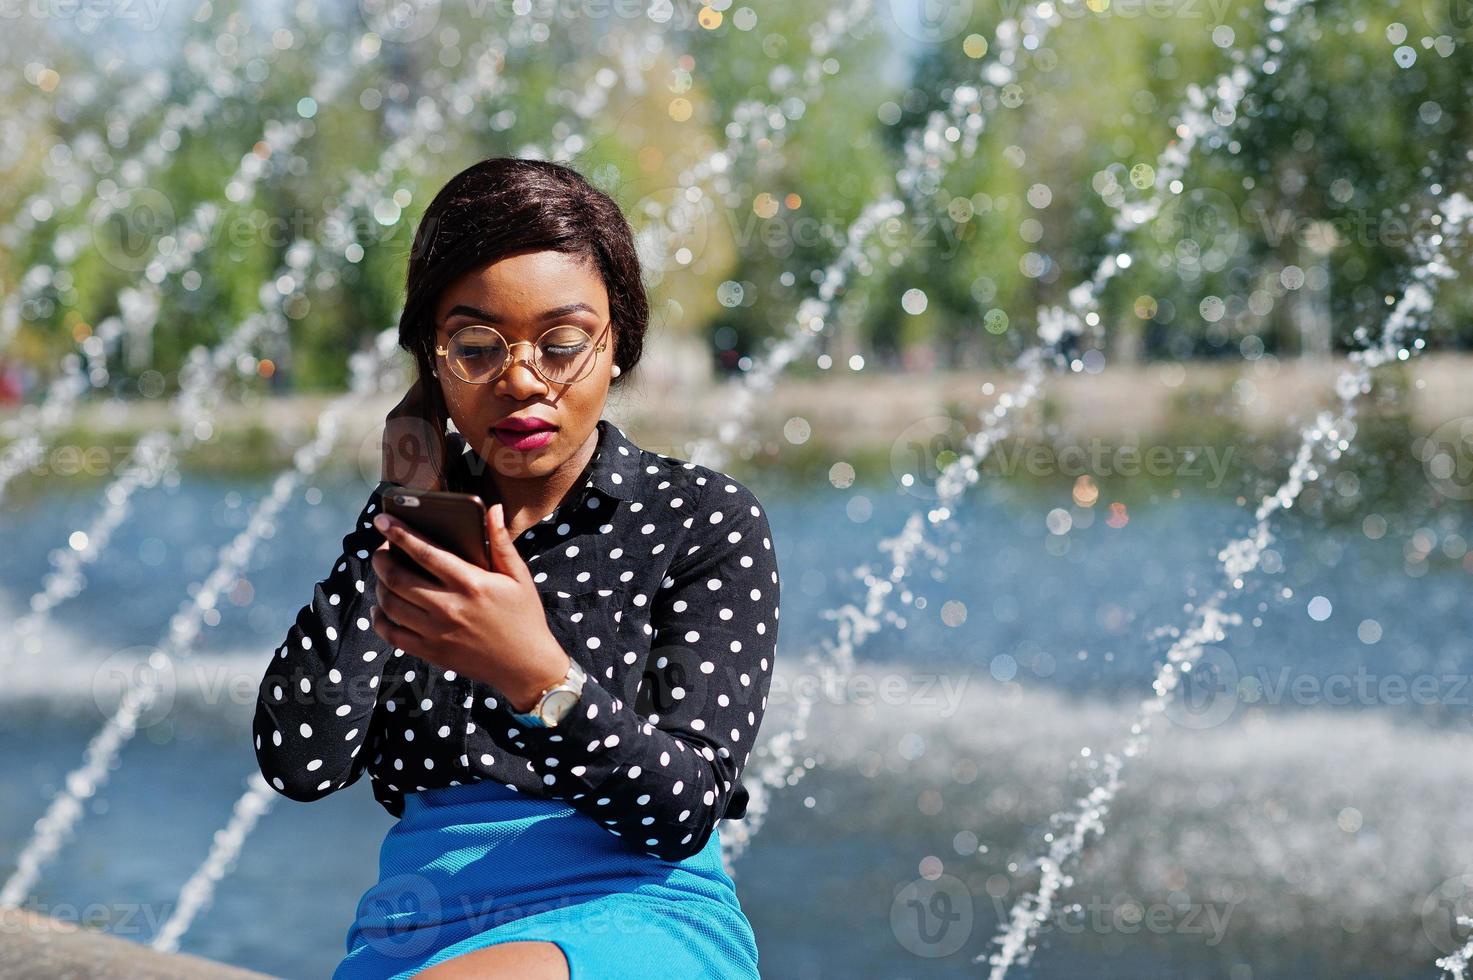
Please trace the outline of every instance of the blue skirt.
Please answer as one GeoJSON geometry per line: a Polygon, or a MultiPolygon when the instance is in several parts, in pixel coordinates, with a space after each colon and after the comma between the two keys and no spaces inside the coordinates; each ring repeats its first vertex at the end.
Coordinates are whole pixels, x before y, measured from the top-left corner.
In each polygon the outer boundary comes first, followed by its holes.
{"type": "Polygon", "coordinates": [[[655,965],[661,974],[685,978],[758,978],[756,940],[722,863],[719,826],[700,853],[674,863],[632,850],[587,815],[563,802],[535,797],[491,779],[406,794],[404,814],[386,835],[380,854],[380,880],[363,895],[347,935],[347,952],[332,980],[400,979],[469,951],[515,940],[545,940],[559,945],[568,960],[572,980],[646,979],[655,965]]]}

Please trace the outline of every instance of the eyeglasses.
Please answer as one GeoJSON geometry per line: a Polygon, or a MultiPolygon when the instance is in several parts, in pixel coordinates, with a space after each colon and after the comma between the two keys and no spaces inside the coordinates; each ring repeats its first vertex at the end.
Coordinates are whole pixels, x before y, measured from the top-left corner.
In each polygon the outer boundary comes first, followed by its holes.
{"type": "Polygon", "coordinates": [[[446,357],[453,374],[469,384],[485,384],[497,380],[512,363],[511,349],[523,343],[534,348],[529,363],[536,374],[549,384],[570,384],[586,378],[595,365],[598,354],[608,347],[607,339],[594,346],[593,338],[583,329],[570,325],[560,325],[549,328],[535,341],[517,341],[509,344],[502,334],[490,325],[472,324],[461,328],[450,338],[449,345],[436,345],[435,354],[446,357]]]}

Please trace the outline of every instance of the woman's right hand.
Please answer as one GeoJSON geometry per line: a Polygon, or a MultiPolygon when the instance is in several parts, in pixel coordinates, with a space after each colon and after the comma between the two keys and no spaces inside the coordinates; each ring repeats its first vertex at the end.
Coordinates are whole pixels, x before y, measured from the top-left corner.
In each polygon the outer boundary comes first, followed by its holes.
{"type": "Polygon", "coordinates": [[[437,432],[431,421],[426,391],[418,377],[397,405],[386,415],[384,436],[382,442],[382,479],[409,488],[421,490],[445,490],[444,474],[447,450],[443,431],[437,432]]]}

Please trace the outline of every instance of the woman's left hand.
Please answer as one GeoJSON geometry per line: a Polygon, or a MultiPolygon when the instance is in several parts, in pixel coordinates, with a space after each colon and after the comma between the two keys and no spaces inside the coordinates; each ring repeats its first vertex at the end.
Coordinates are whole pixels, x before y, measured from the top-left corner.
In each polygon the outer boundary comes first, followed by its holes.
{"type": "Polygon", "coordinates": [[[504,693],[513,711],[530,711],[540,692],[564,679],[570,660],[548,627],[546,614],[528,566],[517,551],[504,522],[502,505],[496,503],[486,512],[492,569],[486,570],[437,547],[385,513],[374,520],[387,539],[370,558],[378,580],[376,587],[377,606],[372,611],[372,629],[389,643],[431,663],[481,681],[504,693]],[[390,555],[391,544],[420,565],[420,569],[390,555]]]}

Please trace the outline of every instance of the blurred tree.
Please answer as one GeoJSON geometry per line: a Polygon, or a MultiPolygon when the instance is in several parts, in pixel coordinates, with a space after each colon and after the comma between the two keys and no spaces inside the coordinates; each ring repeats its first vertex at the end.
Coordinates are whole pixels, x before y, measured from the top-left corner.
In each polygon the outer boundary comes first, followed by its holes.
{"type": "MultiPolygon", "coordinates": [[[[964,83],[988,118],[974,154],[951,165],[923,211],[879,228],[827,320],[817,346],[839,360],[964,366],[1008,361],[1032,341],[1038,305],[1058,303],[1102,261],[1117,206],[1149,196],[1159,155],[1175,138],[1188,85],[1208,82],[1264,42],[1265,10],[1233,5],[1218,24],[1211,6],[1131,17],[1120,7],[1070,15],[1037,47],[1020,49],[1010,85],[989,76],[998,11],[982,7],[952,38],[911,47],[906,82],[891,88],[877,69],[897,50],[893,23],[879,14],[853,26],[818,58],[823,94],[806,101],[801,73],[828,9],[812,4],[673,13],[667,23],[564,4],[519,18],[496,4],[439,5],[438,20],[412,38],[367,34],[359,9],[316,8],[317,23],[275,34],[234,0],[222,0],[180,26],[168,101],[182,104],[204,86],[222,85],[220,103],[144,177],[144,189],[112,219],[98,220],[90,184],[0,257],[0,285],[9,292],[32,265],[52,265],[60,229],[86,228],[79,251],[28,304],[12,350],[49,373],[143,280],[148,257],[178,249],[172,231],[205,206],[219,209],[192,267],[159,276],[160,317],[146,349],[150,366],[171,377],[192,346],[217,344],[257,309],[297,238],[324,246],[284,337],[264,338],[258,353],[286,362],[272,385],[336,389],[347,382],[347,354],[395,321],[413,224],[444,180],[483,156],[543,153],[552,141],[571,138],[572,164],[615,196],[640,232],[670,212],[681,172],[727,142],[738,106],[762,105],[759,138],[743,140],[693,228],[677,229],[676,250],[648,270],[661,329],[697,339],[720,369],[738,370],[772,338],[792,333],[799,304],[842,250],[851,223],[894,185],[904,146],[964,83]],[[361,255],[323,222],[351,185],[366,186],[394,138],[438,114],[442,122],[394,172],[374,175],[367,205],[351,213],[361,255]],[[261,134],[278,123],[306,121],[310,129],[291,151],[267,155],[261,134]],[[254,194],[225,194],[227,179],[250,153],[263,165],[254,194]],[[326,70],[352,72],[340,95],[321,106],[305,98],[326,70]],[[610,89],[610,102],[584,122],[571,110],[596,85],[610,89]],[[448,96],[478,78],[492,91],[448,96]],[[183,57],[189,43],[215,52],[208,60],[183,57]],[[150,234],[122,246],[145,214],[150,234]],[[221,37],[229,26],[262,50],[221,37]]],[[[1438,20],[1446,11],[1354,1],[1331,8],[1307,2],[1293,18],[1269,69],[1256,70],[1224,141],[1206,140],[1158,217],[1125,240],[1136,261],[1105,290],[1100,328],[1083,342],[1121,358],[1294,354],[1329,328],[1343,350],[1355,325],[1374,325],[1408,278],[1411,236],[1436,187],[1467,187],[1472,67],[1466,28],[1438,20]]],[[[107,99],[77,113],[7,109],[28,126],[8,160],[11,209],[43,183],[48,137],[36,135],[40,118],[62,144],[86,130],[106,130],[107,99]]],[[[57,100],[38,83],[43,66],[63,85],[92,72],[80,42],[23,18],[9,44],[31,47],[25,99],[57,100]]],[[[1457,286],[1444,290],[1429,335],[1443,345],[1473,346],[1473,293],[1457,286]]],[[[110,166],[139,153],[161,125],[162,115],[141,121],[110,166]]],[[[130,391],[141,365],[113,362],[113,386],[130,391]]],[[[239,384],[266,385],[247,361],[239,384]]],[[[108,85],[128,84],[117,67],[99,77],[108,85]]]]}

